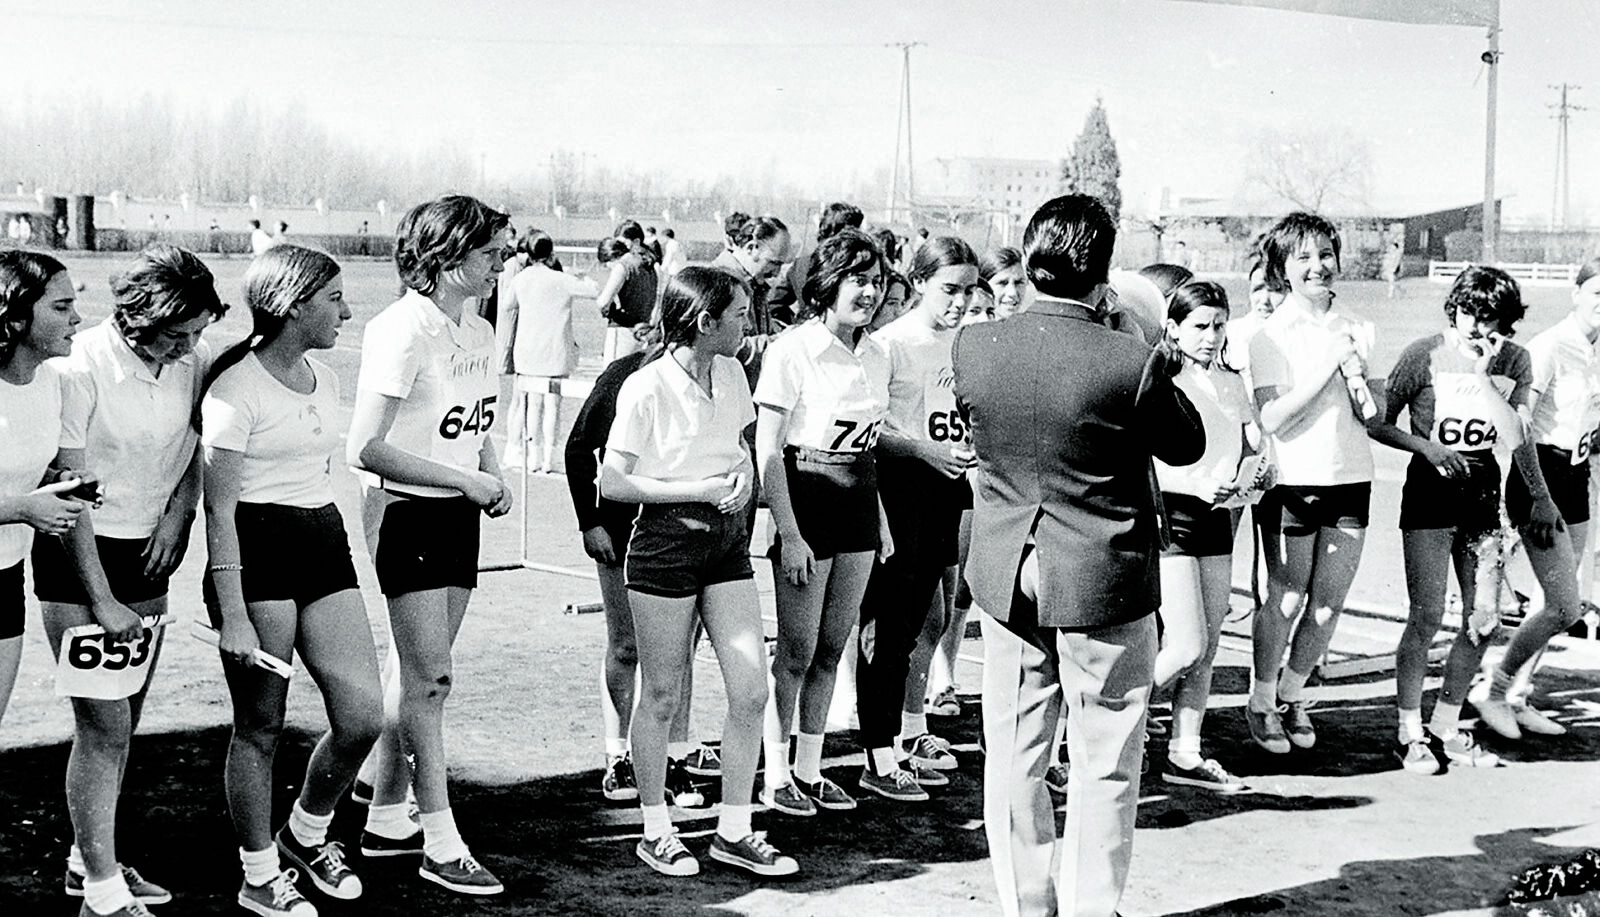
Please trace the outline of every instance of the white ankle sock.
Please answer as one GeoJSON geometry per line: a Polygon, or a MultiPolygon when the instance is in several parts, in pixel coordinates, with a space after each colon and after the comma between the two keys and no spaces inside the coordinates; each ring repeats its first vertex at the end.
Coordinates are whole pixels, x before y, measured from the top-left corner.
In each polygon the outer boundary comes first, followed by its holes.
{"type": "Polygon", "coordinates": [[[717,832],[725,841],[737,842],[752,834],[752,819],[753,805],[732,805],[724,803],[721,807],[717,832]]]}
{"type": "Polygon", "coordinates": [[[765,745],[764,785],[768,788],[775,789],[792,782],[788,759],[789,745],[788,741],[776,742],[767,741],[765,745]]]}
{"type": "Polygon", "coordinates": [[[87,873],[86,865],[82,857],[81,850],[78,845],[75,843],[69,846],[69,852],[67,858],[67,867],[70,872],[76,875],[85,876],[87,873]]]}
{"type": "Polygon", "coordinates": [[[398,840],[412,837],[419,829],[416,822],[411,819],[408,804],[404,802],[390,805],[371,805],[368,810],[365,829],[373,834],[393,840],[398,840]]]}
{"type": "Polygon", "coordinates": [[[925,712],[913,714],[902,712],[902,725],[899,740],[903,744],[928,733],[927,718],[925,712]]]}
{"type": "Polygon", "coordinates": [[[1295,672],[1292,668],[1286,666],[1279,678],[1277,685],[1277,699],[1286,702],[1294,702],[1300,700],[1302,692],[1309,677],[1309,673],[1304,674],[1295,672]]]}
{"type": "Polygon", "coordinates": [[[302,807],[301,802],[297,799],[292,807],[287,826],[297,843],[307,847],[318,847],[325,843],[328,828],[333,818],[333,812],[318,816],[306,812],[302,807]]]}
{"type": "Polygon", "coordinates": [[[113,876],[102,880],[86,880],[84,884],[84,900],[89,909],[97,914],[111,914],[132,904],[134,899],[119,868],[113,876]]]}
{"type": "Polygon", "coordinates": [[[642,805],[641,810],[643,818],[643,836],[646,840],[653,841],[659,839],[672,831],[672,825],[668,808],[664,803],[657,805],[642,805]]]}
{"type": "Polygon", "coordinates": [[[1251,683],[1251,694],[1249,702],[1250,706],[1258,712],[1270,711],[1276,708],[1277,683],[1275,679],[1265,680],[1252,676],[1251,683]]]}
{"type": "Polygon", "coordinates": [[[795,737],[795,754],[794,776],[803,783],[812,784],[820,782],[822,778],[820,768],[824,740],[824,736],[801,733],[795,737]]]}
{"type": "Polygon", "coordinates": [[[270,845],[266,848],[258,851],[250,851],[240,848],[240,860],[243,868],[245,882],[252,886],[260,887],[278,876],[281,870],[277,845],[270,845]]]}
{"type": "Polygon", "coordinates": [[[628,749],[628,743],[625,738],[615,737],[607,737],[605,740],[605,751],[608,760],[621,756],[627,753],[628,749]]]}
{"type": "Polygon", "coordinates": [[[900,767],[896,755],[893,749],[886,747],[869,750],[868,757],[873,773],[878,776],[884,776],[892,773],[900,767]]]}
{"type": "Polygon", "coordinates": [[[461,859],[469,854],[469,849],[460,836],[450,808],[436,812],[419,814],[424,838],[424,854],[436,862],[445,863],[461,859]]]}
{"type": "Polygon", "coordinates": [[[1429,728],[1433,735],[1441,740],[1447,740],[1456,736],[1459,732],[1459,717],[1463,704],[1459,702],[1452,704],[1437,702],[1432,714],[1429,728]]]}
{"type": "Polygon", "coordinates": [[[1399,741],[1403,744],[1420,741],[1424,738],[1424,734],[1420,709],[1410,709],[1400,708],[1398,712],[1399,722],[1399,741]]]}
{"type": "Polygon", "coordinates": [[[683,761],[688,755],[694,747],[692,743],[685,741],[683,742],[669,742],[667,752],[669,759],[677,761],[683,761]]]}

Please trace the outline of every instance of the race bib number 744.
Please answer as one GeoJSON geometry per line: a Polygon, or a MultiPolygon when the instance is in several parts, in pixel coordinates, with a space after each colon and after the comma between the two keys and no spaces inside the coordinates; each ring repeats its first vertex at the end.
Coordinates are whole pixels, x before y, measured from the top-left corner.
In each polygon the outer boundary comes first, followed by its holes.
{"type": "Polygon", "coordinates": [[[142,631],[133,641],[121,642],[113,641],[97,623],[69,628],[63,633],[56,672],[55,687],[57,696],[110,700],[129,697],[144,687],[166,620],[160,617],[144,618],[142,631]]]}

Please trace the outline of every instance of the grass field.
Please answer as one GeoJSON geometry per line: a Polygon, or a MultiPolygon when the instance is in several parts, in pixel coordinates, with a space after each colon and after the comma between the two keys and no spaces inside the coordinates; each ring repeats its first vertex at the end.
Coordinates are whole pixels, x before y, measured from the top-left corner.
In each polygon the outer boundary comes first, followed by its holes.
{"type": "MultiPolygon", "coordinates": [[[[982,831],[976,703],[946,729],[964,760],[953,786],[921,809],[868,803],[847,817],[757,820],[806,870],[799,882],[765,887],[711,867],[697,881],[663,880],[636,863],[628,847],[638,828],[635,808],[606,806],[598,796],[600,615],[563,616],[565,604],[597,600],[562,478],[534,476],[529,482],[529,554],[557,572],[517,570],[484,574],[460,640],[447,729],[459,822],[473,850],[507,882],[508,894],[484,901],[462,901],[392,867],[360,863],[370,893],[353,907],[318,901],[324,914],[970,914],[995,909],[982,831]]],[[[1347,915],[1484,913],[1509,872],[1587,840],[1558,831],[1600,820],[1591,763],[1600,756],[1600,696],[1588,671],[1600,663],[1591,647],[1575,643],[1554,657],[1551,690],[1576,728],[1569,738],[1518,749],[1523,766],[1425,781],[1397,772],[1388,752],[1393,684],[1373,677],[1322,689],[1325,754],[1273,761],[1250,755],[1237,707],[1247,686],[1244,659],[1222,660],[1207,744],[1259,790],[1230,800],[1147,785],[1127,914],[1261,914],[1347,915]]],[[[239,871],[220,787],[229,709],[214,652],[173,627],[133,754],[121,826],[122,857],[180,894],[160,915],[230,913],[239,871]]],[[[0,730],[0,800],[14,815],[0,823],[0,912],[23,914],[74,913],[58,884],[70,832],[60,791],[71,715],[56,697],[36,609],[32,609],[18,690],[0,730]]],[[[1443,286],[1412,280],[1392,302],[1374,282],[1341,285],[1341,306],[1378,324],[1376,371],[1384,372],[1407,342],[1442,325],[1443,286]]],[[[1394,519],[1402,459],[1378,447],[1380,471],[1372,531],[1353,599],[1395,607],[1404,596],[1394,519]]],[[[394,268],[386,262],[349,262],[343,280],[355,317],[326,358],[339,374],[346,406],[354,392],[361,326],[395,297],[394,268]]],[[[325,726],[317,692],[301,671],[289,699],[293,736],[279,754],[280,804],[286,812],[313,737],[325,726]]],[[[89,322],[110,310],[105,278],[122,263],[109,257],[74,257],[68,267],[86,286],[79,303],[89,322]]],[[[703,655],[696,665],[695,734],[712,738],[720,727],[722,697],[715,664],[703,655]]],[[[484,565],[512,565],[520,554],[520,510],[484,526],[484,565]]],[[[1566,289],[1533,289],[1520,335],[1525,339],[1565,314],[1566,289]]],[[[173,582],[173,610],[180,623],[199,614],[199,551],[192,551],[173,582]]],[[[585,372],[597,369],[602,324],[590,306],[579,303],[577,328],[585,372]]],[[[386,645],[381,599],[359,538],[352,538],[376,639],[386,645]]],[[[833,776],[849,786],[860,760],[847,733],[836,733],[827,746],[833,776]]],[[[245,260],[212,260],[225,299],[237,303],[245,260]]],[[[248,321],[240,307],[208,334],[218,346],[242,335],[248,321]]],[[[336,492],[347,521],[358,519],[353,479],[337,470],[336,492]]],[[[334,836],[354,841],[361,813],[346,805],[335,822],[334,836]]],[[[711,821],[681,813],[692,848],[701,848],[711,821]]],[[[970,665],[961,679],[975,690],[978,672],[970,665]]],[[[1228,279],[1229,292],[1242,300],[1243,281],[1228,279]]],[[[771,578],[757,565],[764,596],[771,578]]]]}

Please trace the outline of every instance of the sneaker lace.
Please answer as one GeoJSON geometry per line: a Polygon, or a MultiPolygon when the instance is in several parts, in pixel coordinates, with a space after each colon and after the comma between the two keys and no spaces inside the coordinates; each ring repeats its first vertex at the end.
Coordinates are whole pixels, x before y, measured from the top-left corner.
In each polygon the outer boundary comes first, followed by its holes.
{"type": "Polygon", "coordinates": [[[701,747],[697,753],[698,761],[702,766],[720,763],[720,755],[717,750],[709,747],[701,747]]]}
{"type": "Polygon", "coordinates": [[[458,861],[458,865],[465,873],[474,874],[483,871],[483,867],[477,862],[474,856],[469,853],[462,856],[458,861]]]}
{"type": "Polygon", "coordinates": [[[947,753],[951,751],[951,744],[948,740],[930,733],[920,737],[919,742],[925,750],[938,753],[947,753]]]}
{"type": "Polygon", "coordinates": [[[654,841],[654,853],[657,858],[669,861],[681,855],[687,855],[688,851],[675,831],[671,832],[654,841]]]}
{"type": "Polygon", "coordinates": [[[755,852],[766,858],[775,858],[778,854],[777,849],[766,840],[766,832],[760,831],[751,834],[747,839],[748,846],[755,852]]]}
{"type": "Polygon", "coordinates": [[[268,884],[268,888],[272,895],[274,909],[288,910],[290,906],[304,899],[297,890],[295,883],[298,878],[298,871],[292,868],[281,870],[278,876],[271,880],[268,884]]]}
{"type": "Polygon", "coordinates": [[[326,863],[329,873],[336,875],[350,870],[344,861],[344,854],[341,842],[330,841],[318,848],[320,852],[310,863],[315,864],[321,862],[326,863]]]}
{"type": "Polygon", "coordinates": [[[147,884],[135,868],[125,865],[121,865],[121,872],[126,884],[131,887],[136,885],[147,884]]]}
{"type": "Polygon", "coordinates": [[[155,917],[144,904],[135,898],[124,910],[128,917],[155,917]]]}
{"type": "Polygon", "coordinates": [[[1232,776],[1214,759],[1204,759],[1197,769],[1207,776],[1219,782],[1231,782],[1232,776]]]}
{"type": "Polygon", "coordinates": [[[893,782],[898,789],[909,789],[916,786],[916,781],[915,776],[911,770],[903,767],[895,770],[890,776],[893,782]]]}

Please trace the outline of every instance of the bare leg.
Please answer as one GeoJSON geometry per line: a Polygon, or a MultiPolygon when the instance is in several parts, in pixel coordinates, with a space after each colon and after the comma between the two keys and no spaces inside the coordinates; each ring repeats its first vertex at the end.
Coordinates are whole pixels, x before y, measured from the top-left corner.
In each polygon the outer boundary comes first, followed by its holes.
{"type": "MultiPolygon", "coordinates": [[[[400,698],[398,724],[405,749],[415,756],[414,787],[420,812],[426,814],[448,810],[447,763],[443,738],[443,708],[453,683],[452,647],[465,613],[472,590],[449,587],[403,594],[389,598],[391,630],[398,657],[400,698]]],[[[405,768],[405,759],[389,757],[380,766],[380,778],[373,801],[375,805],[392,805],[404,802],[404,793],[388,795],[397,782],[386,768],[405,768]]]]}
{"type": "Polygon", "coordinates": [[[297,645],[308,671],[322,693],[331,729],[320,738],[309,760],[299,802],[308,814],[323,815],[331,813],[382,729],[382,696],[375,651],[360,593],[352,588],[314,601],[301,613],[297,645]]]}
{"type": "Polygon", "coordinates": [[[826,731],[827,715],[832,698],[840,656],[844,649],[851,628],[859,619],[861,600],[873,562],[873,552],[857,552],[834,557],[828,577],[815,648],[799,693],[799,729],[804,734],[821,734],[826,731]]]}
{"type": "Polygon", "coordinates": [[[1210,693],[1214,661],[1222,627],[1228,613],[1231,590],[1231,557],[1222,555],[1198,559],[1199,587],[1204,617],[1204,643],[1198,659],[1178,676],[1173,693],[1173,720],[1171,746],[1181,747],[1191,737],[1198,755],[1203,720],[1210,693]]]}
{"type": "Polygon", "coordinates": [[[639,648],[640,685],[637,708],[631,722],[631,740],[635,771],[642,805],[661,805],[664,799],[669,727],[680,697],[683,670],[691,648],[697,601],[695,597],[670,598],[629,591],[629,599],[635,620],[634,629],[639,648]]]}
{"type": "Polygon", "coordinates": [[[743,802],[750,799],[761,741],[763,712],[768,705],[764,643],[759,611],[760,605],[753,580],[740,580],[708,586],[701,596],[700,615],[722,670],[728,706],[722,741],[722,799],[743,802]]]}

